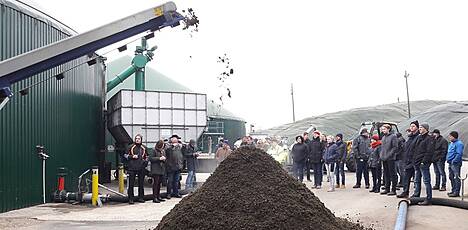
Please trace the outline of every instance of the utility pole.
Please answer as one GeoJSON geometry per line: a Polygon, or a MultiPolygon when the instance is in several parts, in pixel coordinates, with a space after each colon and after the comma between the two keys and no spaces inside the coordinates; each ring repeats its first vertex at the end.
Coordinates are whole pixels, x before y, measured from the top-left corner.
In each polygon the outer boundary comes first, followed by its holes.
{"type": "Polygon", "coordinates": [[[292,108],[293,122],[295,122],[295,107],[294,96],[294,92],[293,83],[291,83],[291,90],[292,104],[292,108]]]}
{"type": "Polygon", "coordinates": [[[408,117],[411,118],[410,105],[409,93],[408,84],[408,79],[409,75],[405,69],[405,73],[404,77],[406,81],[406,85],[407,97],[408,115],[408,117]]]}

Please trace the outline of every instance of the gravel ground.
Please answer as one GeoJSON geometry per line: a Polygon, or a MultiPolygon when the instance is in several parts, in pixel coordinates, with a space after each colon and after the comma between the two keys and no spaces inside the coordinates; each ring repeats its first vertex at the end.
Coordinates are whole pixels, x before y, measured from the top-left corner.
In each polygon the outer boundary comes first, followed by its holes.
{"type": "MultiPolygon", "coordinates": [[[[84,205],[58,204],[46,204],[8,212],[0,214],[0,229],[42,229],[46,230],[59,229],[148,229],[157,225],[162,218],[166,214],[181,200],[172,198],[170,201],[158,204],[148,202],[131,206],[124,204],[106,204],[101,208],[94,208],[84,205]]],[[[326,192],[327,186],[325,177],[324,187],[320,190],[311,189],[314,194],[337,216],[359,221],[366,226],[372,226],[376,229],[393,229],[397,212],[398,199],[394,197],[383,196],[376,194],[371,194],[365,189],[351,189],[355,182],[355,177],[353,173],[346,173],[347,189],[338,189],[334,192],[326,192]]],[[[407,230],[457,229],[465,229],[468,224],[468,215],[466,210],[437,206],[425,207],[411,206],[408,215],[407,230]]],[[[211,174],[197,174],[198,181],[204,181],[211,174]]],[[[445,192],[434,191],[434,197],[447,197],[445,192]]],[[[462,169],[464,173],[468,173],[468,167],[466,163],[462,169]]],[[[305,182],[306,186],[310,188],[311,182],[305,182]]],[[[147,188],[147,193],[151,190],[147,188]]],[[[468,191],[464,191],[467,196],[468,191]]],[[[468,182],[464,183],[468,186],[468,182]]]]}

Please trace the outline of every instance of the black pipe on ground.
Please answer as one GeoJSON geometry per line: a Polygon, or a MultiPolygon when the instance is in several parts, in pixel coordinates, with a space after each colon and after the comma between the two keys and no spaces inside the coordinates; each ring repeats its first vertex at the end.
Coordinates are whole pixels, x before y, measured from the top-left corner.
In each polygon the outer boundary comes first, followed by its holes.
{"type": "MultiPolygon", "coordinates": [[[[83,198],[83,194],[75,192],[68,192],[64,190],[60,190],[62,191],[55,191],[52,195],[52,200],[56,203],[62,203],[74,201],[82,202],[86,202],[83,198]]],[[[109,201],[118,202],[128,202],[128,198],[126,195],[125,197],[118,195],[114,194],[107,196],[109,197],[109,201]]],[[[144,196],[144,200],[153,200],[153,194],[147,194],[145,195],[144,196]]],[[[181,195],[185,195],[189,194],[189,191],[183,190],[179,190],[179,194],[181,195]]],[[[166,198],[167,196],[166,192],[163,192],[159,194],[162,198],[166,198]]]]}
{"type": "MultiPolygon", "coordinates": [[[[111,194],[109,198],[109,201],[116,202],[124,202],[122,203],[128,202],[128,196],[124,197],[112,194],[111,194]]],[[[153,194],[145,194],[144,197],[144,201],[153,200],[153,194]]],[[[179,193],[181,195],[185,195],[189,193],[188,191],[184,190],[180,190],[179,193]]],[[[164,192],[160,193],[160,195],[162,198],[166,198],[167,196],[168,195],[164,192]]],[[[135,197],[136,199],[139,197],[135,197]]]]}
{"type": "MultiPolygon", "coordinates": [[[[468,202],[463,201],[459,200],[443,198],[433,198],[432,200],[432,204],[435,205],[436,205],[459,208],[468,210],[468,202]]],[[[426,199],[424,198],[410,198],[410,205],[416,205],[419,203],[424,201],[426,199]]]]}

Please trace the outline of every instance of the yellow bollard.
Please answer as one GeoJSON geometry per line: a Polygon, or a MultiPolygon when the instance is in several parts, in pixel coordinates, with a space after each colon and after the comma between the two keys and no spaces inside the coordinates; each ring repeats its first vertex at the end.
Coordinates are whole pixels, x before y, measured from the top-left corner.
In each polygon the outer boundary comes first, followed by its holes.
{"type": "Polygon", "coordinates": [[[93,166],[92,173],[92,205],[96,206],[97,205],[98,193],[98,168],[97,166],[93,166]]]}
{"type": "Polygon", "coordinates": [[[119,189],[120,194],[121,193],[124,193],[124,168],[122,163],[119,163],[118,170],[119,189]]]}

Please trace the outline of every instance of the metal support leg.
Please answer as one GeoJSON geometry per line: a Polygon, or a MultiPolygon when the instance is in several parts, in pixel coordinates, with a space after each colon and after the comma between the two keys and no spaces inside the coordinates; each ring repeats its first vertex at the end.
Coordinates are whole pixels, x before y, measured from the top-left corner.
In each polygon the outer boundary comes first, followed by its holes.
{"type": "Polygon", "coordinates": [[[46,184],[45,186],[46,182],[45,184],[46,176],[46,161],[44,158],[42,161],[42,182],[43,198],[43,204],[47,203],[46,202],[46,195],[45,190],[46,184]]]}

